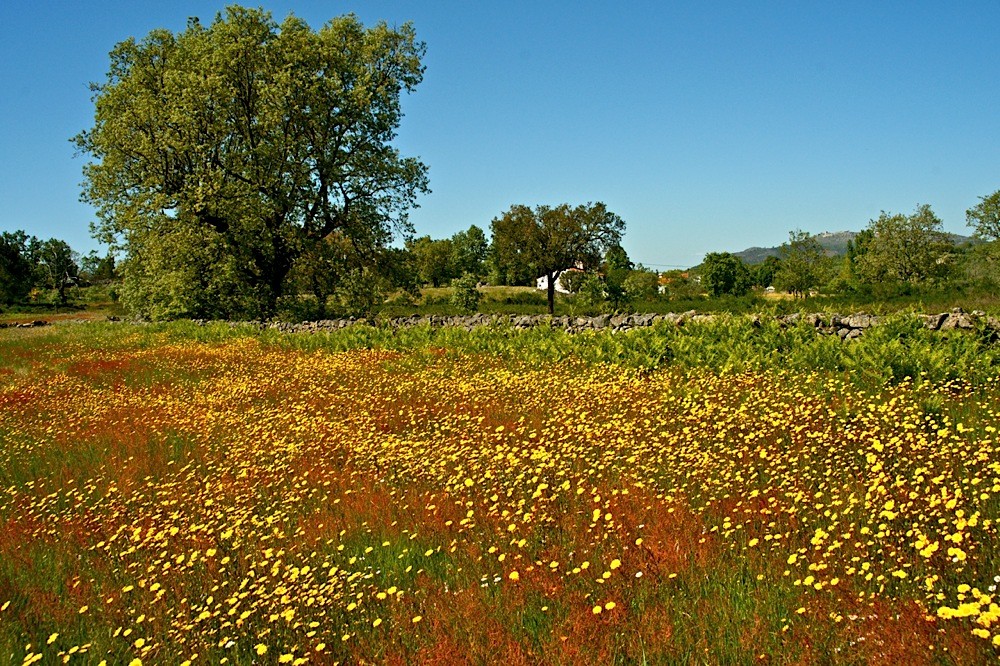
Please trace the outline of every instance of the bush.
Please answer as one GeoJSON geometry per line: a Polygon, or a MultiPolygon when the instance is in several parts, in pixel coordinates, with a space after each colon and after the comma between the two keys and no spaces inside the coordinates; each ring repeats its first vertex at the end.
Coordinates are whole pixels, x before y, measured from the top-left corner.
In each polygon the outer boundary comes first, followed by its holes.
{"type": "Polygon", "coordinates": [[[452,286],[454,290],[450,300],[451,304],[460,310],[466,312],[475,312],[478,308],[481,297],[481,293],[478,288],[478,282],[476,277],[472,274],[467,272],[462,277],[456,278],[452,281],[452,286]]]}

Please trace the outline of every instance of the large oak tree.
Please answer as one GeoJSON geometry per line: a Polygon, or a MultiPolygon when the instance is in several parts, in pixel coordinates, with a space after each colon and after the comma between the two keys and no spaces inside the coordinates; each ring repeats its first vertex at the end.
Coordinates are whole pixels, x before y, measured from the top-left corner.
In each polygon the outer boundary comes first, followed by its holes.
{"type": "Polygon", "coordinates": [[[400,93],[412,91],[422,78],[424,47],[409,24],[394,29],[382,23],[366,29],[354,15],[335,18],[316,31],[292,15],[279,24],[265,11],[232,6],[207,26],[192,18],[183,32],[154,30],[141,40],[129,39],[115,46],[106,80],[94,85],[95,123],[75,138],[78,147],[93,159],[85,168],[84,198],[97,208],[96,236],[125,251],[123,299],[136,313],[156,318],[179,316],[269,316],[287,287],[289,274],[300,257],[312,258],[332,234],[353,244],[360,256],[376,257],[397,231],[409,231],[405,212],[427,188],[426,168],[418,159],[404,157],[391,145],[401,118],[400,93]]]}

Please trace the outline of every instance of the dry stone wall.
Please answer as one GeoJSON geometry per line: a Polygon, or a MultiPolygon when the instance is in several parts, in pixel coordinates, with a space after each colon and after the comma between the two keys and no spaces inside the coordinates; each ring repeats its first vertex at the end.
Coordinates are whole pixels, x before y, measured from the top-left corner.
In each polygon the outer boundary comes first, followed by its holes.
{"type": "MultiPolygon", "coordinates": [[[[228,322],[231,326],[245,325],[291,333],[311,333],[336,330],[357,325],[379,325],[395,328],[419,326],[443,327],[448,326],[471,330],[484,326],[503,325],[518,330],[546,327],[561,329],[571,333],[590,331],[622,331],[651,326],[659,322],[682,326],[690,322],[706,322],[714,319],[719,315],[689,311],[684,313],[599,315],[595,316],[499,315],[478,314],[462,316],[422,315],[384,319],[346,318],[297,323],[252,321],[248,322],[228,322]]],[[[843,340],[850,340],[860,337],[867,330],[880,324],[883,317],[862,313],[847,315],[816,313],[796,313],[775,317],[779,324],[786,326],[798,325],[802,322],[815,328],[818,334],[834,335],[843,340]]],[[[927,329],[936,331],[985,329],[995,339],[1000,340],[1000,319],[988,316],[982,311],[965,312],[961,307],[946,313],[915,315],[927,329]]],[[[23,323],[0,323],[0,328],[21,328],[45,326],[48,322],[41,320],[23,323]]],[[[751,315],[753,325],[763,325],[764,315],[751,315]]],[[[197,324],[204,325],[212,322],[196,320],[197,324]]],[[[114,317],[109,317],[109,321],[119,321],[114,317]]]]}
{"type": "MultiPolygon", "coordinates": [[[[419,326],[443,327],[450,326],[471,330],[488,325],[505,325],[518,330],[546,327],[561,329],[571,333],[590,331],[622,331],[650,326],[659,322],[682,326],[689,322],[711,321],[719,315],[689,311],[684,313],[599,315],[593,317],[533,315],[495,315],[479,314],[463,316],[418,315],[380,320],[354,319],[338,319],[299,323],[265,322],[249,322],[261,328],[267,328],[290,332],[314,332],[334,330],[356,325],[383,325],[392,328],[419,326]]],[[[779,324],[787,326],[797,325],[802,321],[814,327],[820,335],[834,335],[844,340],[851,340],[861,336],[867,330],[880,324],[883,317],[861,313],[847,315],[816,313],[803,314],[798,313],[775,317],[779,324]]],[[[1000,336],[1000,319],[989,317],[982,311],[966,312],[959,307],[950,312],[937,314],[915,315],[928,329],[936,331],[957,330],[972,330],[983,326],[1000,336]]],[[[763,315],[753,315],[750,320],[757,326],[763,323],[763,315]]]]}

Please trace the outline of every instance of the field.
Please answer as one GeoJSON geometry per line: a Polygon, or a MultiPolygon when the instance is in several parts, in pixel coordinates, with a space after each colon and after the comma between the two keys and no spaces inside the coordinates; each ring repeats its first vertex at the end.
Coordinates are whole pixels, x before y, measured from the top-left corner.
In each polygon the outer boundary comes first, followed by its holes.
{"type": "Polygon", "coordinates": [[[902,321],[846,345],[810,333],[724,321],[679,331],[662,327],[616,336],[509,330],[383,332],[376,329],[286,337],[222,326],[77,324],[0,332],[0,661],[12,663],[331,663],[960,664],[995,661],[1000,651],[998,585],[1000,350],[974,334],[928,334],[902,321]]]}

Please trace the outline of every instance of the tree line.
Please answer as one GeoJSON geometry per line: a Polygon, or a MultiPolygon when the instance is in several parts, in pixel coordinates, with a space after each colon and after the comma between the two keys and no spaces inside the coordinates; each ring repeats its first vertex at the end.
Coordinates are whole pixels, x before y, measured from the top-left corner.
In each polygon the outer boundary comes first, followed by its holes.
{"type": "Polygon", "coordinates": [[[0,304],[7,305],[27,302],[34,291],[45,290],[53,293],[55,304],[66,305],[73,287],[94,282],[107,282],[115,279],[115,261],[112,255],[100,256],[94,251],[82,257],[64,241],[56,238],[41,240],[21,230],[0,233],[0,304]]]}
{"type": "MultiPolygon", "coordinates": [[[[886,298],[927,288],[968,287],[993,293],[1000,289],[1000,189],[967,211],[967,222],[975,231],[973,244],[959,246],[943,231],[941,219],[925,204],[908,215],[883,212],[850,240],[842,257],[829,256],[814,235],[793,230],[777,255],[750,266],[730,252],[710,252],[696,270],[658,272],[633,263],[621,244],[625,223],[602,203],[574,206],[514,206],[491,221],[488,234],[476,224],[447,238],[408,237],[402,247],[379,247],[376,262],[364,263],[344,234],[333,234],[299,258],[289,275],[286,298],[302,317],[325,317],[331,304],[338,313],[367,314],[378,308],[390,293],[416,298],[422,287],[454,287],[453,304],[464,310],[475,310],[480,300],[480,285],[534,285],[539,277],[545,278],[547,306],[553,312],[556,285],[573,295],[575,301],[592,309],[622,309],[635,302],[707,296],[739,296],[768,287],[802,297],[819,292],[829,295],[852,294],[886,298]]],[[[47,289],[58,303],[65,304],[74,285],[118,279],[114,256],[94,253],[81,257],[60,239],[42,241],[19,231],[0,234],[0,302],[7,304],[25,300],[33,289],[47,289]]],[[[192,312],[187,316],[214,315],[210,312],[192,312]]]]}
{"type": "Polygon", "coordinates": [[[838,258],[828,256],[816,237],[799,230],[790,232],[789,240],[781,246],[778,257],[768,257],[760,264],[748,266],[732,253],[709,253],[700,268],[701,281],[708,293],[717,296],[726,294],[738,296],[748,293],[753,287],[770,287],[799,296],[805,296],[820,291],[828,294],[849,293],[878,297],[888,297],[931,287],[963,286],[994,292],[1000,287],[1000,195],[1000,190],[984,197],[966,212],[967,224],[974,229],[973,242],[959,247],[943,229],[942,221],[927,204],[920,205],[910,215],[883,212],[849,241],[846,254],[838,258]]]}

